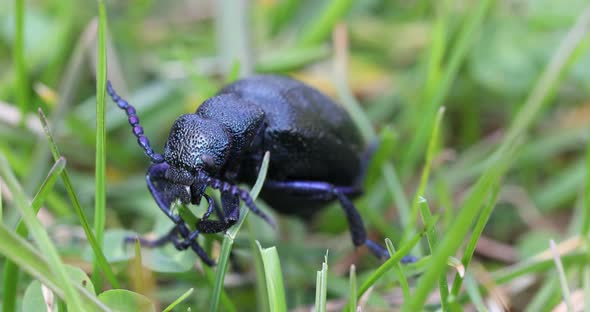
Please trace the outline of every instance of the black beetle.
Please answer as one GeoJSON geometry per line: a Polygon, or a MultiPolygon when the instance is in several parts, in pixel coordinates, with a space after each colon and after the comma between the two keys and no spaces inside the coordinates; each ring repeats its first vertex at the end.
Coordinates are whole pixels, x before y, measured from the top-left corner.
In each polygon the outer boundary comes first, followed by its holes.
{"type": "Polygon", "coordinates": [[[243,200],[249,209],[272,224],[271,220],[257,208],[247,192],[238,188],[237,183],[254,184],[265,151],[270,151],[270,163],[261,196],[268,204],[282,213],[310,218],[330,201],[338,200],[346,213],[354,246],[366,245],[379,258],[389,257],[388,252],[378,244],[368,239],[362,220],[350,199],[361,194],[361,186],[369,156],[356,127],[345,110],[319,91],[299,81],[276,75],[259,75],[237,81],[225,87],[215,96],[202,103],[195,113],[180,116],[172,126],[163,155],[154,152],[140,125],[134,108],[117,95],[109,82],[106,89],[116,104],[127,113],[129,122],[139,143],[153,163],[148,170],[146,178],[148,187],[159,207],[176,225],[168,235],[154,241],[140,240],[143,245],[154,247],[171,241],[179,251],[191,247],[209,266],[215,264],[195,241],[199,233],[216,233],[225,231],[239,220],[239,201],[243,200]],[[181,218],[170,211],[172,201],[197,204],[204,196],[210,205],[192,233],[181,218]],[[214,201],[204,192],[207,187],[220,190],[223,211],[217,208],[214,201]],[[207,220],[213,211],[217,212],[219,220],[207,220]]]}

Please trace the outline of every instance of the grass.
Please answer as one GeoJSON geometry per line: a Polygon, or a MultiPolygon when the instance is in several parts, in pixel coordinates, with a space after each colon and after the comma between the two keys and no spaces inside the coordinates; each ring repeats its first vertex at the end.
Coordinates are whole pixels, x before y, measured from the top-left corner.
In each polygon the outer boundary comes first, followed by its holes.
{"type": "MultiPolygon", "coordinates": [[[[0,16],[11,25],[0,37],[0,178],[0,263],[3,267],[0,305],[3,312],[18,311],[31,300],[24,290],[43,284],[55,294],[61,310],[98,310],[231,311],[342,310],[461,311],[470,306],[484,312],[499,304],[496,287],[502,287],[511,311],[550,311],[560,304],[574,309],[576,293],[590,295],[589,234],[590,228],[590,146],[588,142],[590,95],[590,6],[569,0],[549,8],[531,3],[516,10],[506,10],[505,3],[489,0],[460,4],[456,1],[252,1],[248,10],[239,10],[223,0],[216,5],[223,15],[201,4],[142,2],[132,7],[101,1],[50,1],[43,4],[15,0],[0,6],[0,16]],[[215,268],[202,267],[195,255],[168,247],[153,249],[122,245],[123,228],[150,237],[167,232],[172,224],[163,217],[145,187],[145,171],[149,163],[129,133],[127,122],[116,106],[104,97],[107,76],[135,106],[155,150],[160,153],[174,118],[189,113],[224,84],[254,72],[285,73],[307,81],[345,106],[366,143],[380,142],[367,173],[363,195],[354,200],[371,238],[387,247],[392,258],[380,263],[363,248],[353,249],[344,215],[336,204],[325,209],[310,221],[273,214],[278,226],[275,231],[242,206],[240,222],[222,235],[200,235],[199,242],[218,263],[215,268]],[[400,264],[405,254],[421,257],[415,264],[400,264]],[[92,276],[93,291],[75,281],[92,276]],[[31,113],[42,107],[40,124],[31,113]]],[[[271,156],[265,156],[256,184],[249,186],[254,199],[261,190],[271,156]]],[[[204,207],[179,207],[179,213],[195,224],[204,207]]],[[[263,200],[256,201],[263,210],[270,211],[263,200]]]]}
{"type": "MultiPolygon", "coordinates": [[[[107,19],[104,1],[98,0],[99,13],[98,38],[98,56],[96,66],[97,70],[96,81],[96,131],[95,190],[94,223],[94,231],[98,245],[102,247],[104,234],[106,214],[106,142],[105,115],[107,68],[106,36],[107,32],[107,19]]],[[[100,274],[100,264],[99,259],[95,258],[92,277],[95,288],[102,289],[102,280],[100,274]]]]}
{"type": "MultiPolygon", "coordinates": [[[[16,0],[14,8],[15,10],[14,19],[15,23],[14,52],[13,65],[16,72],[18,104],[22,115],[29,110],[30,106],[29,94],[28,90],[29,84],[27,76],[27,70],[25,58],[24,36],[25,28],[25,0],[16,0]]],[[[24,120],[20,120],[21,124],[24,125],[24,120]]]]}
{"type": "MultiPolygon", "coordinates": [[[[219,302],[223,288],[226,274],[229,262],[230,253],[237,234],[239,230],[245,221],[249,211],[248,207],[242,206],[240,209],[240,218],[233,227],[228,230],[224,236],[221,248],[221,253],[217,265],[217,267],[210,309],[212,311],[217,311],[219,308],[219,302]]],[[[270,154],[266,152],[255,184],[250,192],[250,196],[255,200],[262,188],[266,175],[270,158],[270,154]]]]}

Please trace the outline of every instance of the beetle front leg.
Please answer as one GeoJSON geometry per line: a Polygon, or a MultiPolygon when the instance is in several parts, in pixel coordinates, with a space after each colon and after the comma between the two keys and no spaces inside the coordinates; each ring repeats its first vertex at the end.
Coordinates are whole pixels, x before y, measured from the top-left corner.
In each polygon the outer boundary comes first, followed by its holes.
{"type": "MultiPolygon", "coordinates": [[[[215,233],[224,232],[232,226],[238,221],[239,217],[239,198],[236,196],[228,192],[222,192],[221,197],[222,205],[224,213],[220,220],[208,220],[204,217],[197,225],[197,229],[202,233],[215,233]]],[[[221,215],[220,211],[217,215],[221,215]]]]}
{"type": "MultiPolygon", "coordinates": [[[[366,245],[373,254],[379,258],[386,259],[390,256],[387,250],[377,243],[367,238],[366,231],[361,217],[354,205],[347,195],[355,195],[361,190],[355,186],[334,186],[332,183],[312,181],[272,181],[266,180],[264,186],[266,188],[270,188],[279,191],[283,191],[295,195],[303,196],[309,198],[321,198],[326,200],[337,199],[340,203],[346,215],[353,243],[356,246],[366,245]]],[[[415,258],[411,256],[406,256],[400,261],[403,263],[414,262],[415,258]]]]}
{"type": "Polygon", "coordinates": [[[163,213],[176,225],[168,234],[152,241],[144,239],[140,239],[140,243],[147,247],[156,247],[161,246],[167,242],[171,242],[179,250],[185,250],[190,247],[201,259],[205,263],[211,267],[215,264],[198,243],[195,238],[200,234],[198,230],[191,232],[186,223],[180,216],[174,215],[170,209],[172,202],[178,199],[182,202],[186,203],[190,201],[190,195],[184,186],[172,183],[165,178],[165,173],[169,166],[166,162],[154,164],[150,167],[146,176],[146,180],[148,188],[154,199],[163,213]],[[179,241],[178,236],[184,238],[179,241]]]}

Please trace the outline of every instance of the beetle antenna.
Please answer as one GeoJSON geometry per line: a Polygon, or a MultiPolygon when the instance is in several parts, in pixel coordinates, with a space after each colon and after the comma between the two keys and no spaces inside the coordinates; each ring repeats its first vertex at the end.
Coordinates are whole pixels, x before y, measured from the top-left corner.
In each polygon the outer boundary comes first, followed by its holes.
{"type": "Polygon", "coordinates": [[[120,97],[113,88],[110,81],[107,80],[107,92],[115,103],[119,106],[118,107],[125,111],[128,117],[128,121],[136,138],[138,143],[142,148],[147,156],[150,158],[153,163],[160,163],[164,162],[164,158],[162,154],[155,153],[150,144],[149,140],[143,133],[143,128],[140,124],[135,108],[131,105],[125,100],[120,97]]]}
{"type": "Polygon", "coordinates": [[[198,176],[198,180],[204,182],[211,187],[222,192],[229,192],[234,195],[239,197],[246,205],[252,212],[261,218],[275,229],[276,229],[276,225],[274,221],[265,213],[257,207],[252,198],[247,191],[241,189],[237,186],[227,182],[208,176],[204,171],[199,171],[198,176]]]}

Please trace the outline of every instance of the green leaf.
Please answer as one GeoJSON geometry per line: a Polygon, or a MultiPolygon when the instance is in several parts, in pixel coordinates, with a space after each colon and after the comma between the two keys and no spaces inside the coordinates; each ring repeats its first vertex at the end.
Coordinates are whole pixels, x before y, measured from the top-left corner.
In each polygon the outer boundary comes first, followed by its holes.
{"type": "Polygon", "coordinates": [[[326,312],[326,307],[327,285],[327,272],[328,268],[327,261],[328,256],[326,252],[325,260],[322,264],[322,270],[318,271],[317,270],[316,286],[315,309],[315,311],[322,312],[326,312]]]}
{"type": "Polygon", "coordinates": [[[156,311],[155,305],[146,297],[140,294],[130,291],[122,289],[115,289],[113,290],[109,290],[102,293],[98,296],[99,300],[101,301],[115,312],[139,311],[146,312],[156,311]]]}
{"type": "MultiPolygon", "coordinates": [[[[34,280],[28,285],[23,298],[22,307],[22,311],[29,311],[33,312],[37,311],[42,312],[47,312],[47,304],[42,293],[42,284],[38,280],[34,280]]],[[[73,283],[77,284],[88,291],[89,294],[95,295],[95,293],[93,285],[89,278],[83,270],[77,267],[69,265],[66,265],[66,270],[73,283]]],[[[49,301],[53,307],[53,311],[56,310],[58,298],[48,287],[46,289],[49,301]]],[[[75,307],[70,307],[69,311],[75,311],[75,307]]]]}
{"type": "MultiPolygon", "coordinates": [[[[63,287],[64,295],[68,302],[79,307],[81,311],[86,311],[85,306],[82,306],[82,300],[79,294],[67,278],[65,268],[57,249],[50,239],[48,234],[37,218],[34,210],[29,203],[23,190],[9,166],[7,161],[3,154],[0,154],[0,172],[5,180],[8,187],[15,196],[15,202],[31,235],[50,264],[51,271],[56,277],[59,284],[63,287]]],[[[56,169],[51,171],[57,176],[65,168],[65,161],[62,157],[53,165],[56,169]]]]}
{"type": "MultiPolygon", "coordinates": [[[[48,307],[44,297],[42,293],[42,284],[38,281],[34,279],[27,287],[23,298],[22,307],[22,311],[33,312],[48,312],[48,307]]],[[[55,296],[52,301],[53,303],[51,311],[56,311],[56,302],[57,298],[55,296]]],[[[54,296],[51,292],[50,296],[54,296]]]]}
{"type": "MultiPolygon", "coordinates": [[[[100,266],[107,279],[114,288],[118,288],[119,284],[111,268],[108,264],[93,232],[84,214],[77,196],[75,192],[67,170],[65,168],[61,174],[61,175],[65,188],[72,203],[75,211],[95,256],[100,264],[100,266]]],[[[39,117],[49,144],[53,156],[56,161],[62,156],[54,140],[46,116],[40,108],[38,111],[39,117]]]]}
{"type": "Polygon", "coordinates": [[[277,247],[263,248],[257,240],[258,247],[261,255],[264,268],[270,311],[277,312],[287,311],[287,308],[284,290],[283,279],[279,257],[276,248],[277,247]]]}
{"type": "MultiPolygon", "coordinates": [[[[3,254],[8,259],[16,263],[18,267],[40,281],[54,291],[61,298],[64,294],[62,283],[57,279],[50,269],[50,265],[43,255],[36,250],[30,243],[14,233],[10,231],[2,224],[0,224],[0,254],[3,254]]],[[[101,303],[97,298],[76,281],[70,281],[73,287],[77,289],[86,304],[92,311],[97,310],[108,311],[108,308],[101,303]]],[[[70,276],[69,270],[66,266],[66,274],[70,276]]]]}
{"type": "MultiPolygon", "coordinates": [[[[94,226],[94,231],[98,245],[102,245],[106,218],[106,144],[105,111],[105,101],[107,73],[107,54],[106,50],[107,22],[106,11],[104,1],[98,0],[99,15],[98,22],[98,39],[96,73],[96,142],[95,165],[95,187],[94,226]]],[[[93,262],[93,272],[92,276],[94,283],[99,289],[102,288],[102,277],[100,274],[102,264],[100,256],[96,256],[93,262]]]]}
{"type": "Polygon", "coordinates": [[[191,288],[183,294],[167,307],[163,310],[163,312],[167,312],[172,311],[173,308],[187,298],[193,293],[194,289],[195,288],[191,288]]]}

